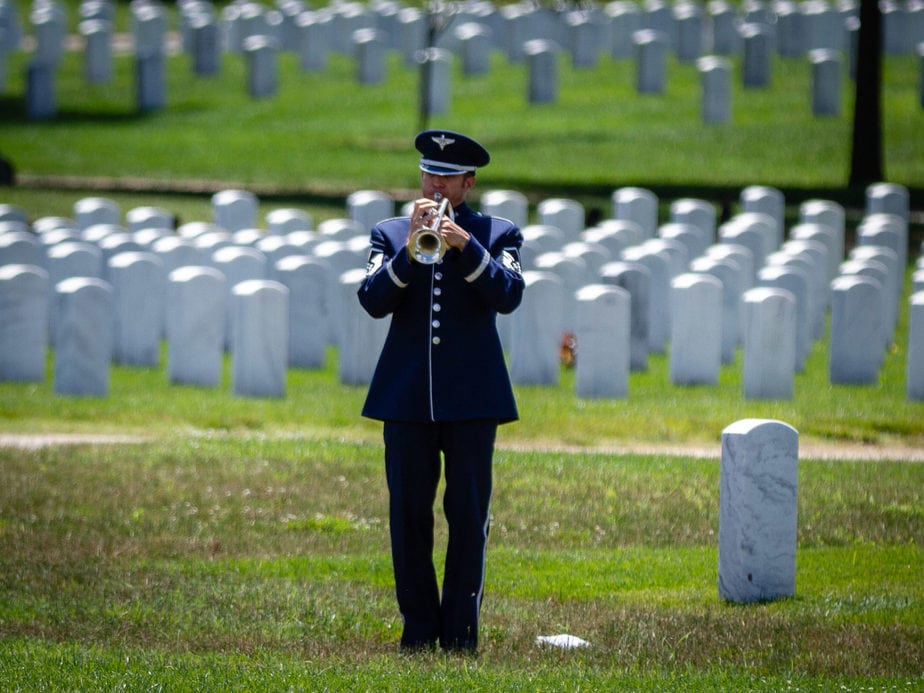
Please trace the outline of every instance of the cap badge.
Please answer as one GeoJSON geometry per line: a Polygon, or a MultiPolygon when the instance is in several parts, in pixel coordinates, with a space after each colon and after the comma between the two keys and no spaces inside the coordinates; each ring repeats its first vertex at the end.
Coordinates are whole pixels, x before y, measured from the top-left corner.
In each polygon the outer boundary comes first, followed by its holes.
{"type": "Polygon", "coordinates": [[[444,150],[446,146],[454,143],[456,139],[448,138],[443,133],[438,137],[431,137],[431,140],[439,146],[441,151],[444,150]]]}

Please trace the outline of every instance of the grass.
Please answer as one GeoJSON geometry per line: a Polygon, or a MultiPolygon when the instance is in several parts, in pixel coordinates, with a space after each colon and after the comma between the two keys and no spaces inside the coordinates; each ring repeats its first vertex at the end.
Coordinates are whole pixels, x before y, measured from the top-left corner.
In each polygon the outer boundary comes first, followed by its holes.
{"type": "MultiPolygon", "coordinates": [[[[207,80],[192,75],[187,56],[173,56],[168,63],[168,108],[152,113],[136,112],[132,59],[117,58],[115,80],[107,85],[85,85],[79,54],[67,54],[58,74],[58,118],[48,122],[29,122],[24,107],[26,53],[9,56],[8,87],[2,98],[0,148],[22,174],[33,176],[91,176],[154,181],[169,187],[206,180],[233,182],[263,191],[294,195],[337,194],[363,188],[406,190],[418,187],[411,138],[417,127],[416,98],[417,73],[391,54],[384,84],[357,85],[353,58],[334,53],[327,70],[319,73],[301,71],[295,55],[280,55],[280,88],[274,97],[254,100],[247,95],[245,67],[241,56],[225,55],[221,75],[207,80]]],[[[810,63],[800,59],[777,59],[769,89],[743,89],[737,76],[733,81],[733,122],[722,126],[704,126],[699,115],[699,81],[695,66],[670,60],[667,91],[662,95],[635,94],[633,62],[602,57],[596,68],[576,69],[564,55],[560,63],[560,95],[557,103],[538,106],[526,103],[526,67],[495,54],[490,74],[467,77],[454,67],[451,112],[433,117],[432,125],[477,132],[495,159],[483,175],[491,185],[547,195],[603,195],[621,185],[709,189],[728,196],[749,183],[772,184],[792,192],[820,190],[844,196],[848,171],[853,89],[845,80],[842,115],[817,119],[810,112],[810,63]]],[[[918,136],[924,117],[916,101],[917,67],[913,55],[885,58],[883,102],[886,176],[917,191],[924,183],[924,151],[918,136]]],[[[856,204],[858,190],[848,194],[856,204]]]]}
{"type": "Polygon", "coordinates": [[[920,686],[924,603],[917,571],[921,561],[923,468],[920,464],[804,461],[800,466],[797,596],[782,601],[748,606],[726,604],[716,595],[718,462],[685,458],[500,451],[499,456],[480,659],[394,656],[399,627],[393,604],[384,489],[378,445],[284,440],[179,439],[151,444],[0,452],[5,483],[0,494],[0,631],[4,644],[0,672],[8,690],[125,687],[348,690],[448,690],[669,689],[821,690],[834,685],[912,690],[920,686]],[[572,652],[538,648],[536,635],[571,632],[593,643],[590,649],[572,652]]]}
{"type": "MultiPolygon", "coordinates": [[[[800,431],[800,442],[870,445],[870,456],[889,446],[924,447],[924,405],[904,397],[906,302],[877,386],[838,386],[827,383],[827,341],[818,341],[789,401],[744,400],[739,361],[723,367],[719,385],[677,388],[668,384],[668,354],[652,355],[646,372],[632,374],[626,400],[581,400],[574,395],[573,371],[563,370],[558,386],[516,388],[522,421],[500,429],[480,658],[396,655],[400,623],[394,602],[379,424],[358,417],[365,389],[338,384],[336,350],[320,370],[290,370],[285,399],[233,397],[227,371],[218,389],[170,386],[162,368],[113,367],[110,395],[102,399],[55,396],[51,353],[43,383],[0,383],[0,433],[114,433],[144,436],[142,444],[0,448],[0,681],[5,690],[448,690],[469,691],[648,690],[924,690],[923,465],[902,460],[827,461],[804,456],[799,465],[797,585],[794,598],[744,606],[723,602],[716,593],[719,465],[715,458],[605,452],[637,443],[716,446],[724,426],[745,417],[782,419],[800,431]],[[535,636],[566,632],[586,638],[592,647],[567,652],[535,645],[535,636]]],[[[209,189],[230,181],[261,191],[262,210],[289,205],[310,209],[316,221],[344,215],[342,195],[366,187],[402,192],[415,188],[416,75],[391,57],[386,85],[358,87],[350,58],[334,55],[325,74],[301,73],[292,56],[282,56],[280,92],[269,100],[248,99],[241,59],[227,56],[218,79],[195,79],[182,56],[168,61],[168,109],[141,115],[134,109],[131,63],[119,58],[112,85],[83,85],[77,55],[68,55],[58,77],[60,117],[48,123],[29,122],[24,115],[23,53],[8,57],[8,86],[0,98],[0,149],[32,183],[2,190],[0,201],[22,205],[31,216],[68,215],[85,188],[59,189],[41,181],[66,175],[108,178],[100,191],[123,206],[165,206],[184,220],[210,219],[209,189]]],[[[800,198],[824,195],[861,208],[862,190],[846,190],[851,90],[846,88],[842,116],[815,120],[808,110],[808,65],[802,60],[777,60],[770,90],[733,89],[733,123],[709,128],[700,123],[695,69],[671,61],[667,94],[648,98],[633,93],[631,64],[603,59],[597,69],[575,70],[562,58],[560,101],[540,108],[524,104],[526,69],[496,56],[491,75],[471,79],[454,72],[452,111],[432,124],[477,132],[495,157],[478,188],[520,188],[532,198],[567,195],[607,211],[609,191],[623,184],[650,185],[666,198],[703,194],[727,203],[751,182],[781,187],[792,207],[800,198]]],[[[909,186],[916,201],[924,182],[917,63],[912,56],[885,59],[886,177],[909,186]]]]}

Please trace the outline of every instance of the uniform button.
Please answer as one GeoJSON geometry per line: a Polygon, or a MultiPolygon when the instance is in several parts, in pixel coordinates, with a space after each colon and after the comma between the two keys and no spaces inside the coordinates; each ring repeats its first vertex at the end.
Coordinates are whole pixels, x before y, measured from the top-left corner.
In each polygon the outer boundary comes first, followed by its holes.
{"type": "Polygon", "coordinates": [[[432,343],[435,345],[439,345],[441,340],[440,341],[440,337],[436,336],[432,338],[432,343]]]}
{"type": "Polygon", "coordinates": [[[436,272],[434,276],[435,279],[437,280],[441,280],[442,278],[442,273],[440,272],[436,272]]]}
{"type": "Polygon", "coordinates": [[[433,320],[432,323],[432,327],[438,329],[440,326],[440,321],[438,320],[433,320]]]}
{"type": "Polygon", "coordinates": [[[441,309],[441,305],[438,303],[434,303],[433,306],[433,311],[435,312],[439,312],[441,309]]]}
{"type": "Polygon", "coordinates": [[[435,296],[440,296],[441,294],[441,289],[440,287],[436,287],[433,292],[435,296]]]}

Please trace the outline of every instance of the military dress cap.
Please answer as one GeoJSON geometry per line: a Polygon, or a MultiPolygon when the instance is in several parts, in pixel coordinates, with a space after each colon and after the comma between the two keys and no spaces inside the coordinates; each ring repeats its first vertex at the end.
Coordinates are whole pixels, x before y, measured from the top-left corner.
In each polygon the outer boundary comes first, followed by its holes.
{"type": "Polygon", "coordinates": [[[473,139],[462,134],[446,130],[427,130],[418,134],[415,139],[415,146],[422,155],[420,162],[420,170],[435,175],[457,175],[468,172],[473,172],[479,167],[487,165],[491,158],[485,148],[473,139]]]}

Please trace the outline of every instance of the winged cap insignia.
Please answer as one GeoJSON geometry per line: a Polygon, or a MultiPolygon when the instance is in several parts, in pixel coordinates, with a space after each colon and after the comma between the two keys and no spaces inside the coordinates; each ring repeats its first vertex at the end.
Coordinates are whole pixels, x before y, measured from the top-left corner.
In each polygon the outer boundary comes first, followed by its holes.
{"type": "Polygon", "coordinates": [[[439,137],[431,137],[431,140],[439,146],[441,151],[444,150],[447,145],[453,144],[456,140],[451,138],[446,137],[444,134],[440,134],[439,137]]]}

